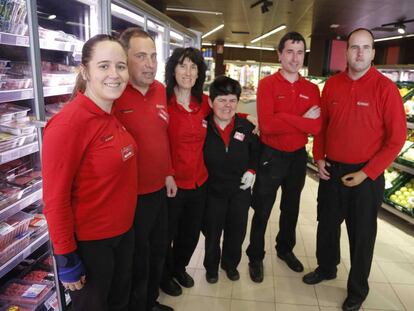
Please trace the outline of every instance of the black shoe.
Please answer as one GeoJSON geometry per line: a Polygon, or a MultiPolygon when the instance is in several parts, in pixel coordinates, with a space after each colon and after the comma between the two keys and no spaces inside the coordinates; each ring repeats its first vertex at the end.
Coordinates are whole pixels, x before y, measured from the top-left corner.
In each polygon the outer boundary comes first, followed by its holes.
{"type": "Polygon", "coordinates": [[[170,279],[170,280],[162,282],[160,285],[161,290],[165,293],[171,296],[179,296],[182,294],[182,290],[178,283],[176,282],[172,279],[170,279]]]}
{"type": "Polygon", "coordinates": [[[336,273],[334,274],[327,275],[316,269],[316,270],[307,274],[303,277],[303,282],[310,285],[317,284],[323,281],[324,280],[330,280],[336,278],[336,273]]]}
{"type": "Polygon", "coordinates": [[[354,299],[347,297],[344,302],[342,306],[342,310],[345,311],[357,311],[361,308],[362,302],[362,301],[354,299]]]}
{"type": "Polygon", "coordinates": [[[205,277],[206,277],[206,281],[211,284],[217,283],[218,279],[218,274],[217,272],[213,273],[207,271],[205,277]]]}
{"type": "Polygon", "coordinates": [[[284,254],[279,254],[278,252],[277,256],[282,260],[285,261],[289,268],[294,271],[297,272],[303,272],[304,268],[302,264],[296,257],[293,252],[289,252],[284,254]]]}
{"type": "Polygon", "coordinates": [[[180,285],[186,288],[190,288],[194,286],[194,281],[192,277],[185,271],[184,272],[177,274],[174,275],[174,277],[178,282],[180,285]]]}
{"type": "Polygon", "coordinates": [[[151,311],[173,311],[175,310],[171,307],[164,305],[161,304],[157,302],[156,303],[152,308],[151,311]]]}
{"type": "Polygon", "coordinates": [[[231,280],[232,281],[236,281],[240,279],[240,275],[237,269],[233,268],[235,269],[224,269],[225,273],[226,271],[227,278],[231,280]]]}
{"type": "Polygon", "coordinates": [[[249,262],[249,271],[250,277],[253,282],[260,283],[263,281],[263,262],[261,261],[255,261],[253,262],[249,262]]]}

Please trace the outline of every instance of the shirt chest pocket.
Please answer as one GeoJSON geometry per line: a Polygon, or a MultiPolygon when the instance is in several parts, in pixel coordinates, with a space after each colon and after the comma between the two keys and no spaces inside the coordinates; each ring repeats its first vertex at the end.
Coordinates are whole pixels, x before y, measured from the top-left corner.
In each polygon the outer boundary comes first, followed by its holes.
{"type": "Polygon", "coordinates": [[[273,98],[273,112],[276,113],[281,112],[286,110],[286,106],[289,100],[288,96],[284,94],[275,94],[273,98]]]}

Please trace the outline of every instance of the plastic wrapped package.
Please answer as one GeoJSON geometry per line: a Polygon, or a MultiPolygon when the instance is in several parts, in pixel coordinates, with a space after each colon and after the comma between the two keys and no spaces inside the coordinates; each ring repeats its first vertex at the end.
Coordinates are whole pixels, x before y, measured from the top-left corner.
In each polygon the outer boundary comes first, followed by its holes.
{"type": "MultiPolygon", "coordinates": [[[[4,248],[0,248],[0,265],[4,264],[13,257],[20,252],[29,245],[30,241],[30,234],[27,232],[12,239],[11,243],[9,244],[4,248]]],[[[2,298],[0,293],[0,299],[2,298]]]]}
{"type": "Polygon", "coordinates": [[[0,308],[0,311],[33,311],[37,308],[31,307],[26,307],[16,304],[8,302],[4,302],[0,308]]]}
{"type": "Polygon", "coordinates": [[[76,74],[72,73],[62,72],[55,72],[51,73],[42,73],[42,77],[43,85],[47,87],[59,86],[66,85],[74,85],[76,81],[76,74]]]}
{"type": "Polygon", "coordinates": [[[8,122],[2,123],[0,125],[0,129],[4,132],[9,133],[15,135],[27,135],[31,134],[35,131],[35,127],[33,123],[31,122],[30,122],[29,118],[21,118],[23,119],[19,119],[8,122]]]}
{"type": "Polygon", "coordinates": [[[53,284],[54,278],[53,273],[40,269],[30,270],[26,275],[24,275],[22,279],[26,281],[34,282],[39,283],[44,283],[53,284]]]}
{"type": "Polygon", "coordinates": [[[52,285],[44,283],[31,282],[22,280],[14,279],[5,284],[0,291],[0,299],[12,303],[20,304],[23,306],[27,306],[32,308],[40,306],[45,300],[52,289],[52,285]]]}
{"type": "Polygon", "coordinates": [[[9,121],[13,119],[18,119],[23,118],[27,116],[27,114],[31,109],[29,108],[14,104],[8,103],[4,103],[6,104],[0,104],[0,122],[5,122],[9,121]]]}
{"type": "Polygon", "coordinates": [[[41,187],[42,181],[41,175],[41,171],[29,171],[25,173],[17,176],[13,179],[12,180],[8,180],[8,183],[12,184],[14,186],[20,187],[24,192],[25,193],[32,191],[41,187]]]}
{"type": "Polygon", "coordinates": [[[23,193],[22,189],[18,187],[8,186],[10,187],[1,188],[0,191],[0,209],[1,209],[7,206],[11,203],[15,201],[20,199],[22,197],[23,193]]]}
{"type": "Polygon", "coordinates": [[[15,237],[24,233],[28,231],[29,225],[31,221],[34,217],[31,215],[20,211],[2,222],[0,222],[0,249],[5,248],[15,237]]]}

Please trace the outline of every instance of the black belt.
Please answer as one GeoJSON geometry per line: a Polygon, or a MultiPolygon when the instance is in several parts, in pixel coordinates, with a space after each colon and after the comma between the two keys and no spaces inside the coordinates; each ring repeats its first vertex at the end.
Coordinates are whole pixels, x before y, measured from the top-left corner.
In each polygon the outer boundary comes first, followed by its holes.
{"type": "Polygon", "coordinates": [[[277,156],[283,158],[287,158],[294,157],[294,156],[303,152],[305,152],[305,147],[303,147],[297,150],[291,152],[279,150],[271,147],[267,145],[263,145],[265,146],[265,150],[266,149],[272,150],[271,151],[272,156],[277,156]]]}
{"type": "Polygon", "coordinates": [[[335,168],[339,168],[347,170],[359,170],[364,167],[367,163],[368,162],[356,163],[351,164],[349,163],[344,163],[331,160],[327,158],[326,160],[330,165],[331,163],[331,167],[335,168]]]}

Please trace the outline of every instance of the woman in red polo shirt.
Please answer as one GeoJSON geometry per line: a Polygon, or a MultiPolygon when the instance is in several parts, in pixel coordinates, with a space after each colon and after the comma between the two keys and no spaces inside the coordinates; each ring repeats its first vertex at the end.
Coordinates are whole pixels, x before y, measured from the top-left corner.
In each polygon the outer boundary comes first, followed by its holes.
{"type": "Polygon", "coordinates": [[[169,198],[169,231],[170,245],[167,256],[161,289],[169,295],[177,296],[182,292],[181,287],[172,279],[174,278],[183,286],[188,288],[194,286],[194,279],[186,272],[186,268],[197,245],[205,207],[206,197],[206,182],[208,175],[203,156],[203,146],[206,135],[207,125],[206,117],[210,111],[208,97],[203,92],[203,86],[205,79],[206,66],[201,52],[197,49],[191,48],[176,48],[167,62],[165,71],[169,119],[169,135],[174,173],[174,177],[178,188],[177,195],[173,198],[169,198]]]}
{"type": "Polygon", "coordinates": [[[73,303],[74,310],[127,310],[128,304],[134,239],[132,224],[135,210],[137,186],[136,165],[136,146],[134,140],[112,113],[113,101],[121,95],[128,83],[127,55],[118,40],[108,35],[98,35],[85,42],[82,52],[82,62],[76,86],[71,101],[54,117],[49,121],[45,129],[42,159],[43,168],[45,212],[58,269],[59,279],[70,292],[73,303]]]}

